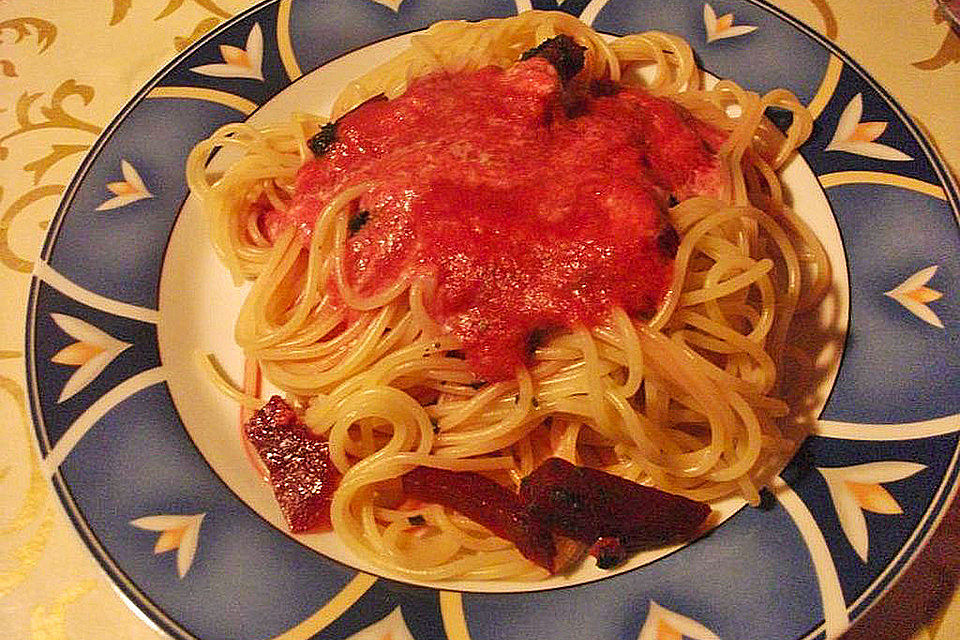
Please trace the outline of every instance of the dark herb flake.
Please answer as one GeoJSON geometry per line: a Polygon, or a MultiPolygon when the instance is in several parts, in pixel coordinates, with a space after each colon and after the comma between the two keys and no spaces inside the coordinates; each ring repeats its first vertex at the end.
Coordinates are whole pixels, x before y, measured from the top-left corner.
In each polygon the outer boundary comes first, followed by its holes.
{"type": "Polygon", "coordinates": [[[308,140],[307,145],[315,156],[319,157],[336,141],[337,127],[337,122],[330,122],[323,125],[318,132],[308,140]]]}
{"type": "Polygon", "coordinates": [[[366,210],[360,210],[351,215],[347,224],[349,235],[352,236],[365,226],[370,216],[370,212],[366,210]]]}

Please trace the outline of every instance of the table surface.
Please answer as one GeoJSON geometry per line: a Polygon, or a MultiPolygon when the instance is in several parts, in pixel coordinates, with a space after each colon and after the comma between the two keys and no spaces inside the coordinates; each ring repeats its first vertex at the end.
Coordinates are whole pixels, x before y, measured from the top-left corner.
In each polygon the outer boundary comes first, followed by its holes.
{"type": "MultiPolygon", "coordinates": [[[[256,3],[249,0],[69,0],[52,2],[18,0],[0,3],[0,216],[0,391],[0,433],[5,444],[0,450],[0,638],[43,640],[148,639],[163,637],[122,601],[67,520],[46,480],[39,476],[25,393],[22,337],[31,266],[62,193],[90,144],[133,93],[188,44],[225,20],[256,3]],[[46,121],[72,119],[56,138],[37,116],[18,110],[31,95],[35,101],[28,110],[51,104],[66,87],[68,109],[46,111],[46,121]],[[57,153],[39,162],[35,145],[48,146],[57,153]]],[[[960,38],[937,11],[935,0],[865,3],[860,0],[774,0],[772,2],[835,42],[894,96],[937,147],[956,176],[960,162],[960,38]]],[[[960,510],[956,501],[923,551],[896,586],[843,637],[847,640],[885,639],[944,640],[960,637],[960,510]]],[[[397,7],[403,0],[355,0],[397,7]]]]}

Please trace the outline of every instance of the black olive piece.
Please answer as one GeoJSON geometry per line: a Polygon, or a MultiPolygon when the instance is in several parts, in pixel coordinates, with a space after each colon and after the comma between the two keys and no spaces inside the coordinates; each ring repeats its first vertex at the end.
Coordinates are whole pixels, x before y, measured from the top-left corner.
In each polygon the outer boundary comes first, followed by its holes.
{"type": "Polygon", "coordinates": [[[336,141],[337,129],[337,122],[329,122],[321,126],[319,131],[307,141],[307,145],[316,157],[322,156],[330,146],[336,141]]]}
{"type": "Polygon", "coordinates": [[[426,524],[426,519],[421,515],[417,515],[408,517],[408,521],[410,525],[417,526],[421,526],[426,524]]]}
{"type": "Polygon", "coordinates": [[[565,34],[561,34],[543,42],[537,46],[524,52],[521,57],[521,61],[534,57],[543,57],[555,67],[562,82],[566,83],[572,78],[583,68],[585,47],[579,44],[571,37],[565,34]]]}
{"type": "Polygon", "coordinates": [[[678,198],[672,194],[671,193],[668,197],[668,207],[673,207],[680,203],[679,202],[678,198]]]}
{"type": "Polygon", "coordinates": [[[366,210],[359,210],[350,216],[347,226],[349,234],[352,236],[365,226],[370,216],[370,212],[366,210]]]}

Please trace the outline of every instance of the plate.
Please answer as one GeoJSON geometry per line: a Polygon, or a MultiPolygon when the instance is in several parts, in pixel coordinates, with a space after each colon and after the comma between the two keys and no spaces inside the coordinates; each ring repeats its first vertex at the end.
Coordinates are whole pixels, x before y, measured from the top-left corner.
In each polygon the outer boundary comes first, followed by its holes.
{"type": "Polygon", "coordinates": [[[639,559],[615,574],[589,572],[539,585],[408,584],[362,565],[328,536],[293,537],[284,533],[268,489],[254,475],[236,432],[237,414],[202,378],[193,363],[194,351],[213,351],[233,373],[241,364],[229,336],[240,295],[213,256],[182,175],[189,148],[223,124],[240,120],[272,121],[296,109],[323,111],[339,87],[436,20],[515,15],[525,2],[306,0],[261,3],[196,43],[150,81],[105,130],[64,195],[33,277],[25,329],[28,391],[37,440],[58,493],[81,536],[122,592],[156,624],[175,638],[499,638],[835,638],[884,593],[917,553],[956,491],[960,448],[957,309],[937,293],[956,289],[960,265],[957,192],[935,154],[897,104],[849,58],[831,44],[769,5],[743,0],[706,4],[684,0],[567,1],[560,6],[609,35],[656,29],[676,33],[692,43],[704,68],[759,92],[782,86],[791,89],[816,115],[815,131],[785,176],[796,204],[828,249],[837,277],[820,319],[806,330],[816,344],[818,390],[808,397],[817,423],[796,457],[774,482],[760,509],[728,504],[724,523],[697,543],[639,559]],[[117,182],[128,185],[116,196],[105,185],[117,182]]]}

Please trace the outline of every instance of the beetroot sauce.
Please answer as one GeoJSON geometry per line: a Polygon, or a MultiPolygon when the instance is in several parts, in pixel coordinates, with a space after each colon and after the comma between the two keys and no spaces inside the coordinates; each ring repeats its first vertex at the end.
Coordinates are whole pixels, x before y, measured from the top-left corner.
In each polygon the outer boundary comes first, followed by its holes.
{"type": "Polygon", "coordinates": [[[671,102],[632,88],[609,86],[588,90],[581,87],[574,105],[552,64],[536,56],[505,70],[491,67],[468,73],[436,73],[414,80],[402,97],[370,100],[337,121],[334,140],[298,173],[294,201],[280,224],[297,226],[307,235],[323,206],[346,185],[371,182],[351,221],[347,252],[347,281],[362,295],[382,291],[408,270],[436,278],[436,293],[426,306],[433,319],[460,339],[469,364],[478,377],[488,381],[508,379],[529,359],[538,338],[551,329],[598,325],[617,305],[636,318],[653,313],[668,289],[677,237],[664,218],[668,198],[717,193],[720,182],[715,147],[720,135],[671,102]]]}

